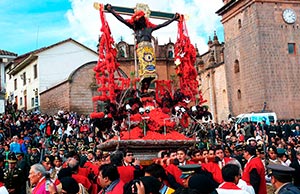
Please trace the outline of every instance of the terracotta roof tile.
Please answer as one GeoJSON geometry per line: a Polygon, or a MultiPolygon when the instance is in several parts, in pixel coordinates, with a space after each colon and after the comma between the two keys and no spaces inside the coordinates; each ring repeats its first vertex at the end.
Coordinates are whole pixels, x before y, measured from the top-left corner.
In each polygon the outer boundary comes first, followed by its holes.
{"type": "Polygon", "coordinates": [[[13,56],[17,56],[17,54],[7,51],[3,50],[0,49],[0,55],[13,56]]]}
{"type": "Polygon", "coordinates": [[[43,47],[39,49],[29,52],[19,56],[18,57],[14,59],[14,62],[15,66],[16,66],[24,60],[29,56],[32,54],[36,54],[46,50],[54,47],[58,45],[62,44],[66,42],[73,41],[78,44],[81,45],[87,49],[92,50],[90,51],[97,53],[84,45],[78,42],[71,38],[67,38],[69,39],[64,40],[49,46],[43,47]]]}

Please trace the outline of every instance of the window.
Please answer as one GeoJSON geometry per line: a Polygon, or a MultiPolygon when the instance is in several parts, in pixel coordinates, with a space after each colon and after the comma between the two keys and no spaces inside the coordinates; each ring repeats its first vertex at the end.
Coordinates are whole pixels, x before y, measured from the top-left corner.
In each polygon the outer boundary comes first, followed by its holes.
{"type": "Polygon", "coordinates": [[[35,103],[35,102],[34,98],[31,98],[31,107],[34,107],[35,103]]]}
{"type": "Polygon", "coordinates": [[[295,43],[288,43],[288,53],[291,54],[295,54],[296,52],[295,53],[296,48],[295,47],[295,43]]]}
{"type": "Polygon", "coordinates": [[[35,106],[38,106],[38,102],[40,101],[38,101],[39,99],[37,95],[35,98],[35,106]]]}
{"type": "Polygon", "coordinates": [[[17,90],[17,79],[18,78],[14,79],[14,90],[17,90]]]}
{"type": "Polygon", "coordinates": [[[170,50],[168,52],[168,58],[175,58],[173,56],[173,52],[174,51],[170,50]]]}
{"type": "Polygon", "coordinates": [[[237,98],[240,99],[241,99],[241,92],[240,88],[237,92],[237,98]]]}
{"type": "Polygon", "coordinates": [[[169,45],[167,51],[168,49],[167,54],[167,58],[174,58],[174,46],[173,45],[169,45]]]}
{"type": "Polygon", "coordinates": [[[23,84],[24,85],[26,85],[26,72],[23,72],[22,76],[23,84]]]}
{"type": "Polygon", "coordinates": [[[127,54],[126,45],[122,44],[121,46],[120,44],[118,51],[119,51],[118,55],[119,53],[119,57],[127,58],[127,54]]]}
{"type": "Polygon", "coordinates": [[[234,65],[234,73],[236,73],[240,72],[239,63],[239,61],[237,60],[235,60],[234,65]]]}
{"type": "MultiPolygon", "coordinates": [[[[11,66],[9,66],[8,71],[9,73],[11,71],[11,66]]],[[[9,74],[9,79],[13,78],[12,77],[12,76],[13,75],[9,74]]]]}
{"type": "Polygon", "coordinates": [[[23,99],[24,98],[20,97],[20,106],[24,105],[23,104],[23,99]]]}
{"type": "Polygon", "coordinates": [[[242,26],[241,19],[239,19],[238,22],[238,28],[240,29],[242,26]]]}
{"type": "Polygon", "coordinates": [[[37,70],[37,65],[34,65],[33,67],[34,75],[34,79],[36,79],[38,75],[36,74],[38,73],[37,70]]]}

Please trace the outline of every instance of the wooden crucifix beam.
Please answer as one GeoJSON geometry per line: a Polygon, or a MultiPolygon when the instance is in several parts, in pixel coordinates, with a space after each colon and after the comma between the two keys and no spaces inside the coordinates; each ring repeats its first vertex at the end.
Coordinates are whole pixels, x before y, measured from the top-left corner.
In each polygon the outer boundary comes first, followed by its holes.
{"type": "MultiPolygon", "coordinates": [[[[171,13],[156,11],[152,11],[151,10],[150,15],[151,18],[160,19],[166,20],[174,18],[175,14],[171,13]]],[[[135,8],[131,8],[116,6],[112,6],[112,7],[117,13],[125,15],[130,15],[130,16],[134,14],[135,12],[135,8]]],[[[94,4],[94,8],[98,10],[100,9],[100,4],[96,2],[94,4]]],[[[107,11],[106,8],[105,11],[107,11]]]]}

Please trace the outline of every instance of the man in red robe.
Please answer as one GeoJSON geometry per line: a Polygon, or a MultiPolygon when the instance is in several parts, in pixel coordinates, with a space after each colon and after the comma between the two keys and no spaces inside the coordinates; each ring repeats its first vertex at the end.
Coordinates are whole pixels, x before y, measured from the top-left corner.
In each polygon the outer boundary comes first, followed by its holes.
{"type": "Polygon", "coordinates": [[[97,183],[101,186],[102,190],[98,193],[101,194],[119,194],[123,193],[123,190],[124,184],[122,180],[120,180],[120,175],[116,166],[112,164],[105,164],[101,166],[100,165],[97,181],[97,183]]]}
{"type": "Polygon", "coordinates": [[[263,164],[260,158],[256,157],[256,147],[249,145],[245,149],[244,153],[244,157],[247,161],[246,166],[245,164],[244,172],[242,178],[248,184],[252,185],[254,189],[256,194],[267,194],[266,184],[265,175],[265,169],[263,164]]]}

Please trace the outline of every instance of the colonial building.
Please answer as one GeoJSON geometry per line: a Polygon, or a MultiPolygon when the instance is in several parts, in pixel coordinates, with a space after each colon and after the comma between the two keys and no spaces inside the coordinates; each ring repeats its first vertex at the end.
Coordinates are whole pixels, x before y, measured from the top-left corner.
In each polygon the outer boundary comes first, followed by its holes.
{"type": "Polygon", "coordinates": [[[278,118],[300,118],[300,85],[299,81],[300,69],[300,54],[299,50],[300,42],[300,1],[292,0],[223,0],[224,4],[216,13],[222,16],[222,22],[224,26],[225,40],[224,58],[228,100],[230,113],[234,115],[246,112],[257,112],[266,110],[273,111],[277,113],[278,118]]]}
{"type": "Polygon", "coordinates": [[[6,66],[7,79],[7,85],[8,101],[16,104],[18,109],[29,110],[38,110],[40,106],[40,94],[54,85],[68,79],[69,75],[77,68],[89,62],[97,60],[98,54],[94,51],[72,39],[68,39],[47,47],[46,47],[27,53],[16,58],[6,66]]]}
{"type": "MultiPolygon", "coordinates": [[[[157,80],[167,80],[174,79],[175,81],[175,77],[174,54],[174,44],[170,40],[168,44],[162,45],[158,45],[158,41],[156,38],[154,45],[156,60],[156,74],[157,80]]],[[[136,72],[137,68],[137,62],[135,61],[134,54],[134,46],[132,45],[128,45],[126,42],[122,41],[117,44],[118,51],[118,56],[117,58],[120,64],[120,68],[125,72],[128,77],[136,72]]],[[[154,87],[154,84],[152,84],[152,87],[154,87]]]]}
{"type": "Polygon", "coordinates": [[[6,87],[6,79],[5,68],[6,64],[7,64],[15,58],[17,57],[17,54],[8,51],[2,50],[0,50],[0,113],[4,113],[5,111],[5,105],[6,87]]]}

